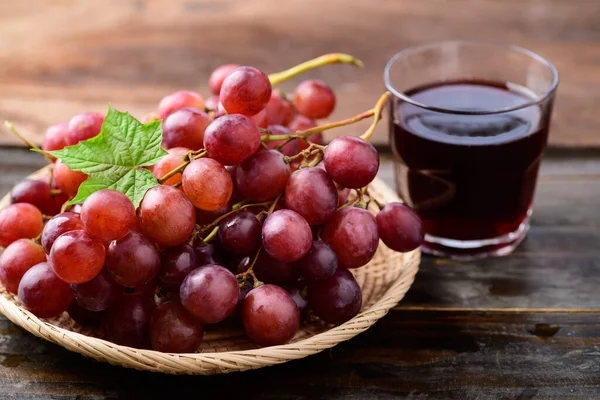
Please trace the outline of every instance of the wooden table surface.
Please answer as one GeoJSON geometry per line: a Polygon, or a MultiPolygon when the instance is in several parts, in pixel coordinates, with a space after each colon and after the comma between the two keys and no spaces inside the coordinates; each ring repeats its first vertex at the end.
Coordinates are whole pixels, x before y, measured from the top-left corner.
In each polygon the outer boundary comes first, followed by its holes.
{"type": "MultiPolygon", "coordinates": [[[[231,62],[254,65],[270,74],[324,53],[347,52],[364,60],[366,67],[360,71],[348,66],[327,67],[306,75],[331,83],[338,96],[338,107],[331,118],[340,119],[371,108],[383,90],[382,74],[385,63],[394,54],[407,46],[448,39],[480,39],[520,45],[545,56],[555,64],[561,76],[550,141],[557,146],[600,146],[600,120],[597,116],[600,98],[600,0],[334,0],[291,0],[275,2],[271,0],[38,0],[16,1],[0,1],[0,120],[11,119],[28,135],[40,141],[46,128],[83,111],[106,112],[109,101],[118,109],[140,116],[155,109],[161,96],[182,88],[194,89],[207,96],[208,75],[218,65],[231,62]]],[[[381,126],[373,140],[380,143],[386,142],[386,130],[381,126]]],[[[12,137],[0,128],[0,143],[16,143],[12,137]]],[[[291,92],[301,77],[281,86],[291,92]]]]}
{"type": "MultiPolygon", "coordinates": [[[[416,281],[403,301],[365,333],[328,351],[297,361],[260,370],[210,377],[169,376],[128,370],[93,361],[32,336],[5,319],[0,317],[0,399],[149,399],[153,398],[252,399],[550,399],[600,399],[600,150],[551,150],[544,159],[529,236],[510,257],[460,263],[424,256],[416,281]]],[[[0,193],[44,163],[40,156],[21,149],[1,148],[0,153],[0,193]]],[[[380,175],[386,182],[393,182],[391,164],[388,159],[382,165],[380,175]]]]}

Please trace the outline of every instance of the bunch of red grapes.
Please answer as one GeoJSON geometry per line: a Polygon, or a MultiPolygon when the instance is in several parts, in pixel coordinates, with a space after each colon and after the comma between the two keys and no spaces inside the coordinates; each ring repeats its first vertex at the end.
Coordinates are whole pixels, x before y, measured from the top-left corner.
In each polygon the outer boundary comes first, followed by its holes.
{"type": "MultiPolygon", "coordinates": [[[[411,209],[399,203],[382,204],[376,216],[365,209],[371,200],[367,187],[379,170],[379,156],[374,146],[359,137],[337,137],[325,146],[320,132],[311,133],[317,119],[329,117],[337,100],[328,84],[309,79],[298,85],[292,99],[272,89],[269,78],[255,67],[227,65],[215,69],[208,82],[213,95],[205,101],[196,92],[180,91],[162,98],[156,114],[143,118],[162,120],[163,146],[169,153],[151,169],[161,185],[147,191],[137,210],[125,194],[112,190],[100,190],[66,212],[64,205],[87,177],[56,160],[50,179],[21,181],[11,192],[12,204],[0,212],[0,246],[6,248],[0,258],[0,281],[8,291],[17,294],[22,305],[38,317],[51,318],[67,312],[78,324],[100,326],[106,339],[124,345],[168,352],[195,352],[200,345],[206,325],[242,323],[248,337],[260,346],[278,345],[291,341],[307,314],[332,324],[341,324],[358,314],[362,301],[361,289],[349,269],[362,267],[372,259],[381,240],[394,251],[407,252],[419,247],[424,237],[421,221],[411,209]]],[[[47,130],[43,150],[56,150],[99,135],[104,116],[86,112],[47,130]]]]}

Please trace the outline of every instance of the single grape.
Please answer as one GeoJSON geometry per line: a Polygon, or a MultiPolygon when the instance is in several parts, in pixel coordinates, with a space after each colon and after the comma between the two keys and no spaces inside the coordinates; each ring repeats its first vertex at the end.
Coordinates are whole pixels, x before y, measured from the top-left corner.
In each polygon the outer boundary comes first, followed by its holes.
{"type": "Polygon", "coordinates": [[[133,228],[136,220],[136,213],[134,205],[128,197],[124,194],[114,190],[105,189],[93,193],[83,203],[80,217],[86,229],[89,234],[105,243],[122,238],[133,228]]]}
{"type": "Polygon", "coordinates": [[[368,263],[374,255],[377,249],[379,242],[379,238],[377,224],[375,218],[370,212],[356,207],[348,206],[337,211],[329,222],[323,227],[322,234],[322,238],[334,251],[338,258],[338,265],[343,268],[358,268],[368,263]]]}
{"type": "Polygon", "coordinates": [[[79,171],[74,171],[70,169],[59,160],[54,164],[53,175],[54,181],[57,187],[63,192],[72,197],[76,195],[78,191],[79,187],[88,177],[87,175],[79,171]]]}
{"type": "Polygon", "coordinates": [[[368,142],[358,137],[344,136],[340,136],[332,140],[327,147],[324,153],[324,165],[327,172],[334,181],[344,187],[358,189],[366,186],[373,181],[377,174],[380,162],[377,150],[368,142]]]}
{"type": "Polygon", "coordinates": [[[181,90],[162,98],[158,106],[157,111],[158,119],[163,120],[168,117],[171,113],[184,108],[191,107],[202,110],[204,107],[204,102],[202,97],[198,93],[190,91],[185,91],[181,90]]]}
{"type": "Polygon", "coordinates": [[[42,149],[46,151],[50,151],[63,149],[67,145],[66,141],[66,137],[68,129],[68,122],[64,122],[59,124],[53,125],[48,128],[44,136],[44,140],[43,142],[42,149]]]}
{"type": "Polygon", "coordinates": [[[336,188],[333,182],[324,170],[313,167],[300,169],[292,173],[285,188],[285,203],[288,208],[300,214],[311,225],[320,225],[325,223],[332,217],[336,210],[338,201],[338,196],[336,188]]]}
{"type": "Polygon", "coordinates": [[[299,260],[309,251],[312,244],[312,232],[306,220],[299,214],[291,210],[284,209],[276,211],[266,219],[263,225],[262,235],[263,245],[267,253],[277,260],[284,262],[291,262],[299,260]]]}
{"type": "Polygon", "coordinates": [[[294,105],[299,113],[313,119],[327,118],[331,114],[335,107],[336,99],[332,89],[325,82],[318,80],[305,80],[297,86],[294,96],[294,105]]]}
{"type": "Polygon", "coordinates": [[[204,146],[207,151],[209,156],[224,165],[237,165],[257,151],[260,146],[261,138],[259,129],[252,119],[240,114],[229,114],[216,119],[207,127],[204,137],[204,146]]]}
{"type": "Polygon", "coordinates": [[[153,298],[146,293],[133,293],[131,294],[123,294],[118,302],[106,311],[102,324],[107,340],[122,345],[139,348],[149,347],[149,324],[155,305],[153,298]]]}
{"type": "Polygon", "coordinates": [[[27,179],[20,182],[14,186],[11,192],[11,203],[28,203],[35,206],[45,215],[52,215],[56,214],[57,210],[56,204],[51,193],[51,186],[46,180],[35,180],[27,179]]]}
{"type": "Polygon", "coordinates": [[[185,194],[194,206],[202,210],[207,210],[212,211],[221,209],[229,203],[233,189],[233,183],[230,175],[223,165],[213,159],[207,158],[202,158],[193,161],[187,166],[182,175],[182,187],[185,194]]]}
{"type": "Polygon", "coordinates": [[[76,301],[72,301],[70,305],[67,310],[67,312],[72,319],[79,324],[85,326],[90,326],[95,327],[100,325],[103,317],[104,317],[104,312],[95,312],[87,310],[80,306],[76,301]]]}
{"type": "Polygon", "coordinates": [[[281,285],[291,284],[297,281],[300,275],[299,267],[294,263],[287,263],[276,260],[264,251],[261,252],[253,268],[253,271],[258,279],[263,282],[272,284],[281,285]]]}
{"type": "Polygon", "coordinates": [[[23,276],[18,287],[18,296],[21,303],[24,307],[38,317],[43,318],[50,318],[58,316],[67,310],[73,298],[68,284],[59,279],[48,262],[42,262],[30,268],[23,276]]]}
{"type": "Polygon", "coordinates": [[[241,193],[250,200],[258,202],[262,202],[273,199],[285,189],[287,181],[290,176],[290,166],[284,159],[283,154],[275,150],[260,150],[239,165],[236,172],[236,183],[241,193]]]}
{"type": "MultiPolygon", "coordinates": [[[[158,179],[162,178],[165,175],[181,165],[185,160],[186,154],[188,153],[189,149],[182,147],[175,147],[166,151],[170,154],[163,157],[154,167],[152,171],[154,176],[158,179]]],[[[181,183],[182,175],[181,173],[177,173],[163,183],[172,186],[181,183]]]]}
{"type": "Polygon", "coordinates": [[[193,315],[202,322],[207,324],[220,322],[226,318],[234,309],[238,301],[239,293],[239,289],[236,277],[228,270],[221,266],[211,264],[200,267],[191,272],[185,279],[180,288],[180,296],[182,305],[193,315]]]}
{"type": "MultiPolygon", "coordinates": [[[[290,156],[296,155],[299,151],[299,145],[298,139],[294,139],[289,141],[283,139],[281,140],[269,141],[265,142],[268,148],[273,149],[277,148],[279,146],[283,145],[280,150],[283,155],[290,156]]],[[[287,127],[280,125],[270,125],[268,129],[271,135],[290,135],[291,131],[287,127]]]]}
{"type": "Polygon", "coordinates": [[[350,193],[351,189],[347,188],[342,188],[341,190],[339,186],[338,185],[337,191],[338,195],[338,199],[337,206],[338,208],[345,204],[348,200],[350,193]]]}
{"type": "Polygon", "coordinates": [[[53,216],[61,212],[64,204],[69,201],[70,197],[67,193],[62,192],[57,186],[54,180],[52,180],[51,185],[51,190],[55,191],[58,193],[53,193],[51,197],[51,205],[45,210],[41,210],[45,215],[53,216]]]}
{"type": "Polygon", "coordinates": [[[31,240],[27,239],[18,239],[9,245],[0,256],[0,281],[5,288],[10,292],[16,294],[18,290],[19,284],[25,272],[35,265],[46,261],[46,255],[42,247],[31,240]]]}
{"type": "Polygon", "coordinates": [[[285,344],[294,337],[299,328],[300,322],[300,314],[295,302],[289,294],[283,289],[274,285],[267,284],[254,289],[247,294],[244,300],[243,309],[243,318],[244,328],[247,335],[253,342],[262,346],[269,346],[285,344]]]}
{"type": "Polygon", "coordinates": [[[43,228],[41,239],[41,243],[45,252],[49,254],[52,247],[56,239],[61,235],[67,232],[75,230],[85,230],[84,226],[79,214],[74,212],[63,212],[65,213],[58,214],[49,220],[43,228]]]}
{"type": "Polygon", "coordinates": [[[199,226],[210,224],[218,218],[231,211],[231,202],[230,202],[221,208],[213,211],[196,209],[196,222],[199,226]]]}
{"type": "MultiPolygon", "coordinates": [[[[312,120],[298,113],[292,120],[289,124],[288,127],[293,134],[298,131],[302,131],[314,128],[318,125],[312,120]]],[[[317,144],[323,145],[324,143],[323,134],[320,132],[312,135],[307,138],[310,142],[317,144]]],[[[302,151],[309,147],[309,145],[307,141],[303,139],[298,139],[298,151],[302,151]]]]}
{"type": "Polygon", "coordinates": [[[261,233],[262,227],[260,222],[257,217],[253,213],[246,211],[239,211],[230,215],[221,221],[219,225],[218,235],[221,245],[228,251],[241,255],[248,255],[258,250],[261,244],[261,233]]]}
{"type": "Polygon", "coordinates": [[[66,144],[70,146],[86,140],[96,136],[100,133],[102,125],[104,121],[104,117],[102,114],[91,112],[87,112],[82,114],[74,115],[69,122],[67,131],[65,137],[66,144]]]}
{"type": "Polygon", "coordinates": [[[122,238],[111,243],[107,251],[106,266],[113,279],[120,285],[128,287],[135,287],[143,285],[153,280],[158,274],[161,264],[159,251],[153,242],[142,234],[132,231],[122,238]]]}
{"type": "Polygon", "coordinates": [[[268,118],[266,109],[263,109],[256,114],[250,117],[255,123],[259,128],[263,128],[263,129],[268,127],[268,118]]]}
{"type": "Polygon", "coordinates": [[[271,96],[272,88],[268,77],[262,72],[254,67],[246,66],[240,66],[227,75],[223,81],[219,95],[222,104],[229,114],[242,114],[250,117],[256,114],[260,111],[265,108],[271,96]]]}
{"type": "Polygon", "coordinates": [[[138,214],[138,222],[141,228],[143,234],[161,246],[174,246],[184,243],[191,235],[195,226],[195,208],[183,193],[183,192],[171,186],[162,185],[151,188],[147,191],[139,207],[138,214]]]}
{"type": "Polygon", "coordinates": [[[226,64],[218,67],[211,73],[208,83],[209,88],[211,92],[215,95],[220,95],[221,87],[225,78],[234,70],[240,66],[236,64],[226,64]]]}
{"type": "Polygon", "coordinates": [[[161,287],[169,291],[178,292],[182,282],[189,273],[200,265],[197,261],[194,248],[187,244],[181,244],[181,245],[165,249],[161,255],[161,266],[158,275],[158,281],[161,287]]]}
{"type": "Polygon", "coordinates": [[[102,270],[96,277],[89,281],[81,284],[72,284],[71,289],[76,302],[83,308],[87,310],[96,312],[103,311],[107,309],[118,300],[121,290],[120,286],[112,279],[106,270],[102,270]]]}
{"type": "Polygon", "coordinates": [[[244,199],[244,198],[243,194],[239,191],[236,180],[237,170],[237,165],[233,166],[226,166],[226,168],[230,175],[232,179],[233,185],[233,189],[231,199],[233,201],[239,201],[244,199]]]}
{"type": "Polygon", "coordinates": [[[0,247],[6,247],[13,242],[22,238],[31,239],[37,237],[42,231],[44,226],[41,212],[33,205],[26,203],[18,203],[11,205],[0,211],[0,247]]]}
{"type": "Polygon", "coordinates": [[[228,266],[229,270],[236,274],[240,274],[245,272],[249,269],[253,259],[249,256],[239,255],[234,254],[229,257],[228,266]]]}
{"type": "Polygon", "coordinates": [[[386,205],[379,211],[376,217],[377,225],[379,234],[384,243],[393,250],[400,252],[406,252],[414,250],[423,243],[425,234],[422,221],[415,211],[409,207],[400,203],[394,202],[386,205]]]}
{"type": "Polygon", "coordinates": [[[178,301],[169,301],[158,306],[153,312],[150,323],[150,338],[153,350],[171,353],[192,353],[196,351],[201,343],[204,331],[202,324],[192,317],[178,301]]]}
{"type": "Polygon", "coordinates": [[[339,268],[332,277],[326,280],[311,282],[308,287],[308,302],[315,315],[327,322],[334,324],[340,324],[349,320],[359,313],[362,303],[362,293],[360,287],[351,273],[347,269],[339,268]]]}
{"type": "Polygon", "coordinates": [[[106,257],[106,251],[102,242],[96,239],[83,230],[73,230],[63,234],[56,239],[51,249],[49,258],[56,274],[59,278],[68,283],[75,284],[87,282],[91,280],[99,274],[104,264],[106,257]]]}
{"type": "Polygon", "coordinates": [[[338,261],[337,256],[328,244],[320,240],[314,240],[310,251],[301,259],[297,263],[298,266],[305,278],[309,280],[322,280],[330,278],[336,270],[338,265],[338,261]]]}
{"type": "Polygon", "coordinates": [[[209,264],[225,265],[225,258],[221,252],[221,250],[216,244],[210,243],[204,243],[201,241],[197,241],[193,247],[195,252],[196,258],[196,265],[201,266],[209,264]]]}
{"type": "Polygon", "coordinates": [[[268,125],[285,125],[289,124],[292,120],[293,116],[293,109],[291,103],[286,99],[280,95],[277,91],[273,91],[265,109],[268,117],[268,125]]]}
{"type": "Polygon", "coordinates": [[[217,108],[220,102],[219,97],[218,95],[214,95],[205,100],[205,109],[209,111],[216,111],[217,108]]]}
{"type": "Polygon", "coordinates": [[[297,306],[301,316],[303,316],[307,311],[308,305],[308,301],[306,298],[306,294],[304,294],[306,286],[299,283],[292,285],[288,285],[283,287],[288,293],[292,299],[293,299],[297,306]]]}
{"type": "Polygon", "coordinates": [[[212,120],[208,114],[198,109],[192,108],[183,108],[170,114],[162,123],[163,135],[162,145],[166,149],[177,147],[183,147],[193,150],[197,150],[203,148],[204,132],[212,120]]]}

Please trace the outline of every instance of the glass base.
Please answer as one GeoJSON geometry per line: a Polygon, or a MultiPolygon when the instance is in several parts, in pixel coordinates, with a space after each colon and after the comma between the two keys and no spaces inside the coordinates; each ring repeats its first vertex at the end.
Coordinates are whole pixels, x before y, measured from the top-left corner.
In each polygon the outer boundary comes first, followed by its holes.
{"type": "Polygon", "coordinates": [[[484,258],[494,256],[504,256],[510,254],[521,242],[525,238],[530,226],[530,217],[529,214],[516,230],[510,233],[494,238],[478,240],[459,240],[443,238],[427,234],[425,236],[425,242],[420,249],[424,253],[446,258],[465,261],[484,258]]]}

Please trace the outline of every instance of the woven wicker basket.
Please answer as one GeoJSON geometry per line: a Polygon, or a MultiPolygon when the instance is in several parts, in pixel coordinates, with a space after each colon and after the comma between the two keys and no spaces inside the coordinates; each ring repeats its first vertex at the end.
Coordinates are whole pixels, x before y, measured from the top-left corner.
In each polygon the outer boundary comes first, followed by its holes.
{"type": "MultiPolygon", "coordinates": [[[[352,271],[363,291],[363,303],[361,311],[357,316],[342,325],[333,327],[315,319],[310,319],[304,323],[295,338],[286,345],[258,348],[245,337],[242,330],[219,330],[206,332],[201,346],[195,354],[172,354],[117,345],[100,338],[100,333],[77,325],[67,314],[53,319],[41,320],[20,306],[17,298],[9,293],[0,284],[0,311],[11,321],[35,335],[93,359],[129,368],[174,374],[201,374],[206,375],[254,369],[302,358],[332,347],[363,332],[381,318],[402,299],[414,280],[420,259],[419,250],[404,254],[393,252],[381,243],[374,258],[367,266],[352,271]]],[[[395,193],[378,179],[371,184],[370,194],[382,202],[399,201],[395,193]]],[[[45,167],[30,176],[38,178],[49,174],[45,167]]],[[[9,204],[9,195],[0,200],[0,210],[9,204]]]]}

